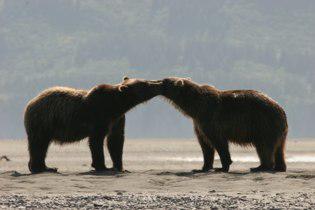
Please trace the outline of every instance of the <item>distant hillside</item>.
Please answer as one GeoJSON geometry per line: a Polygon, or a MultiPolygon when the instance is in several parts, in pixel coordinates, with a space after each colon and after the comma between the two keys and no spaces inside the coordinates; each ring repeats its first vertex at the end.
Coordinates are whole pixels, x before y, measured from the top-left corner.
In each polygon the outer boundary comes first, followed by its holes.
{"type": "MultiPolygon", "coordinates": [[[[198,82],[212,84],[222,89],[255,89],[263,91],[278,101],[287,110],[290,126],[290,135],[297,137],[315,137],[315,97],[315,2],[307,0],[293,0],[281,1],[203,0],[199,1],[181,0],[106,1],[62,0],[47,1],[39,0],[0,0],[0,138],[24,138],[23,117],[23,110],[28,100],[45,88],[56,85],[64,85],[82,88],[89,88],[98,83],[118,83],[125,74],[130,77],[159,78],[170,76],[187,76],[198,82]]],[[[128,115],[127,133],[129,137],[183,137],[192,136],[191,123],[162,100],[156,99],[151,103],[140,107],[128,115]]]]}

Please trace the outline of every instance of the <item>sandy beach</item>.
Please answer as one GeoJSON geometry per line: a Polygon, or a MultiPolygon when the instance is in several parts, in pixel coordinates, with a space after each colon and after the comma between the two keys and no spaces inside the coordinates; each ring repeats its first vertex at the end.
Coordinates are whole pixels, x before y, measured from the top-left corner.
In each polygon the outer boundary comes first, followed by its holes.
{"type": "MultiPolygon", "coordinates": [[[[0,156],[5,155],[9,160],[4,159],[0,160],[0,208],[81,208],[127,208],[131,209],[152,208],[182,208],[186,209],[201,208],[290,208],[315,209],[315,141],[289,139],[287,146],[287,159],[288,171],[284,173],[250,173],[249,168],[258,165],[258,158],[253,148],[230,147],[233,163],[229,173],[209,173],[193,174],[190,170],[202,168],[202,155],[197,141],[193,139],[164,139],[138,140],[126,139],[123,167],[131,173],[94,173],[90,167],[90,155],[86,140],[80,143],[63,146],[51,145],[47,158],[47,166],[58,167],[58,173],[48,173],[31,175],[27,168],[28,157],[26,140],[0,140],[0,156]]],[[[112,166],[108,153],[106,153],[107,166],[112,166]]],[[[215,166],[219,167],[220,163],[216,155],[215,166]]]]}

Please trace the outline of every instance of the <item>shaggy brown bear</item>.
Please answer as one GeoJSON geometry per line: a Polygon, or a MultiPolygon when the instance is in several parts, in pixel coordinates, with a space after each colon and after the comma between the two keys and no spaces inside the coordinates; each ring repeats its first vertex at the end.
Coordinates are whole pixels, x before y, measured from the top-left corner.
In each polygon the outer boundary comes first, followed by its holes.
{"type": "Polygon", "coordinates": [[[137,105],[142,103],[154,97],[160,93],[161,85],[160,81],[132,79],[125,77],[121,84],[115,85],[102,84],[93,88],[89,91],[84,90],[80,90],[64,87],[55,87],[46,90],[29,102],[26,109],[24,122],[28,138],[28,146],[30,158],[29,163],[29,170],[33,173],[46,172],[56,172],[56,168],[46,168],[45,159],[49,144],[53,141],[60,144],[76,142],[87,137],[92,157],[92,166],[97,171],[108,170],[105,165],[103,147],[104,138],[107,137],[107,144],[111,158],[113,162],[113,168],[119,171],[123,171],[122,158],[124,139],[125,113],[137,105]]]}
{"type": "Polygon", "coordinates": [[[233,90],[221,91],[212,86],[197,84],[188,79],[180,78],[167,78],[163,80],[163,86],[162,95],[168,99],[173,105],[186,115],[193,119],[195,132],[202,149],[204,160],[204,164],[202,170],[193,170],[196,172],[204,172],[213,168],[214,154],[216,149],[220,157],[222,168],[215,169],[218,171],[228,172],[232,161],[230,155],[228,143],[230,142],[242,145],[251,145],[255,147],[260,160],[260,166],[250,169],[254,172],[263,171],[286,171],[286,165],[284,155],[284,150],[288,128],[286,115],[283,109],[273,100],[264,94],[260,92],[252,90],[233,90]]]}

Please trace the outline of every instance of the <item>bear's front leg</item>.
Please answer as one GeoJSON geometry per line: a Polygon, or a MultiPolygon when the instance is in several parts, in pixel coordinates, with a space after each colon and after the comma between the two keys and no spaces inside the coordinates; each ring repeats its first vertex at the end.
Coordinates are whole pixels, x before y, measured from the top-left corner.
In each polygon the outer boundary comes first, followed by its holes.
{"type": "Polygon", "coordinates": [[[115,170],[121,172],[123,171],[123,166],[122,159],[124,142],[125,136],[124,138],[125,120],[125,116],[122,116],[122,117],[115,121],[113,123],[107,138],[107,145],[113,164],[113,170],[115,170]]]}
{"type": "Polygon", "coordinates": [[[208,172],[213,169],[213,165],[215,152],[214,148],[211,146],[210,142],[207,138],[203,133],[199,127],[199,125],[194,122],[194,127],[197,138],[202,150],[204,162],[202,169],[196,169],[191,172],[196,173],[201,173],[208,172]]]}
{"type": "Polygon", "coordinates": [[[103,171],[108,170],[105,165],[104,150],[103,148],[104,140],[106,133],[106,132],[102,131],[104,132],[97,132],[89,137],[89,145],[92,157],[92,162],[91,166],[97,171],[103,171]]]}

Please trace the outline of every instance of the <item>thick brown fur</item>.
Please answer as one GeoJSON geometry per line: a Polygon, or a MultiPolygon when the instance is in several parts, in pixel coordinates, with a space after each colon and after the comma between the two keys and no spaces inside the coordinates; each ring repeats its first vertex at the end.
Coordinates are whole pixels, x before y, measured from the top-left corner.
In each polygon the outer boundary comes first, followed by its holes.
{"type": "Polygon", "coordinates": [[[24,120],[28,140],[29,156],[30,154],[29,168],[32,173],[37,173],[47,171],[57,171],[57,169],[46,167],[45,160],[46,154],[49,146],[52,141],[61,144],[76,142],[88,137],[89,145],[92,157],[92,166],[98,171],[106,170],[103,147],[104,139],[107,136],[107,144],[111,158],[113,162],[113,168],[119,171],[123,170],[122,158],[124,139],[125,113],[137,105],[146,101],[154,97],[160,93],[161,85],[161,81],[155,81],[132,79],[125,77],[122,83],[117,85],[111,85],[105,84],[94,87],[90,91],[80,90],[64,87],[55,87],[46,90],[29,102],[26,108],[24,120]]]}
{"type": "Polygon", "coordinates": [[[206,171],[213,169],[214,151],[217,151],[220,157],[222,168],[217,170],[227,172],[232,162],[229,150],[229,142],[245,146],[254,146],[258,154],[260,161],[260,167],[250,169],[254,172],[261,171],[286,171],[286,166],[284,154],[285,145],[288,129],[287,119],[284,110],[274,100],[262,93],[254,90],[233,90],[221,91],[212,86],[196,84],[187,78],[164,78],[162,95],[168,99],[174,106],[186,115],[193,119],[195,132],[202,149],[204,160],[204,165],[202,169],[197,171],[206,171]]]}

